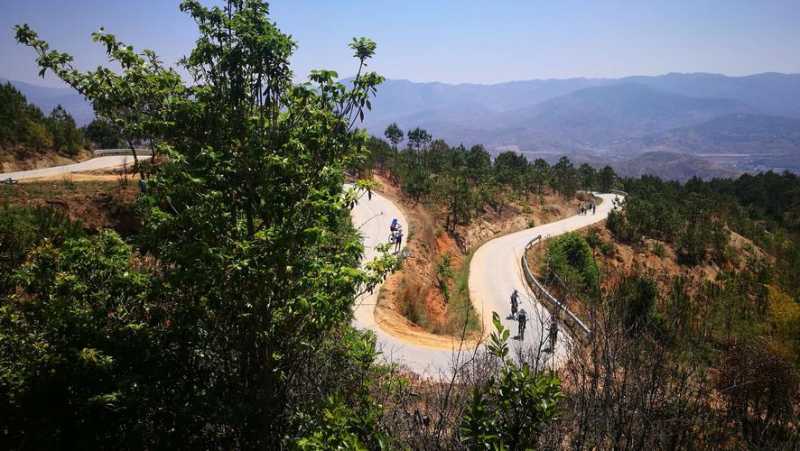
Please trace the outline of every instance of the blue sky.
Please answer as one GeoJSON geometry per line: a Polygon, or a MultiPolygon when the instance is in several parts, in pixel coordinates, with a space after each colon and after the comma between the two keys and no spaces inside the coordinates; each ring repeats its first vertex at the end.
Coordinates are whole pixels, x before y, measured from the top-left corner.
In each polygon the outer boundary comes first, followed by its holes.
{"type": "MultiPolygon", "coordinates": [[[[470,0],[278,0],[270,3],[273,17],[283,31],[293,35],[299,46],[292,63],[297,77],[301,79],[313,68],[336,69],[341,76],[351,75],[354,67],[347,44],[352,36],[367,36],[378,42],[378,52],[371,68],[390,78],[457,83],[489,83],[538,78],[601,77],[661,74],[671,72],[710,72],[741,75],[770,71],[800,73],[800,4],[797,0],[708,1],[704,0],[639,1],[515,0],[474,1],[470,0]]],[[[152,48],[169,63],[188,53],[196,36],[192,21],[177,10],[178,0],[2,0],[0,7],[0,77],[58,86],[58,81],[38,79],[32,51],[14,44],[12,25],[27,22],[56,48],[74,54],[79,67],[89,68],[105,63],[101,49],[90,41],[89,34],[102,26],[138,48],[152,48]]]]}

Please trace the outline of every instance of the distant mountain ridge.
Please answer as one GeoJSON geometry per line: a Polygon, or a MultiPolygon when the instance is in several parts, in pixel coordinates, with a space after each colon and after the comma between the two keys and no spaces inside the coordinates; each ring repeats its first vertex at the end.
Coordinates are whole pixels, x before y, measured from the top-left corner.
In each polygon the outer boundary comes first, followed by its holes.
{"type": "Polygon", "coordinates": [[[381,119],[385,116],[400,116],[413,114],[425,110],[441,110],[445,108],[455,108],[466,103],[480,105],[490,111],[499,112],[525,108],[584,88],[633,83],[644,85],[660,91],[692,97],[726,98],[746,103],[767,114],[800,117],[800,104],[796,101],[800,96],[800,74],[765,73],[739,77],[702,73],[671,73],[658,76],[633,76],[615,79],[599,78],[546,79],[508,82],[495,84],[449,84],[437,82],[414,82],[406,80],[388,80],[380,86],[378,97],[374,103],[373,117],[381,119]]]}
{"type": "Polygon", "coordinates": [[[546,137],[548,141],[555,141],[571,147],[586,149],[605,149],[622,139],[641,136],[656,132],[693,124],[724,114],[752,111],[750,107],[735,100],[716,98],[697,98],[661,92],[642,84],[625,83],[586,88],[548,100],[529,108],[500,114],[496,120],[511,125],[510,132],[503,133],[493,140],[506,144],[514,144],[520,147],[536,143],[531,141],[535,136],[546,137]],[[518,136],[520,129],[535,133],[530,136],[518,136]]]}
{"type": "Polygon", "coordinates": [[[691,153],[715,154],[728,153],[755,153],[757,146],[763,153],[790,152],[800,149],[800,119],[777,116],[739,113],[720,116],[696,125],[677,128],[646,136],[636,141],[639,148],[647,149],[669,147],[682,152],[691,153]]]}
{"type": "Polygon", "coordinates": [[[742,172],[712,161],[687,154],[663,151],[654,151],[641,154],[629,160],[613,164],[617,171],[621,176],[638,177],[645,175],[654,175],[666,179],[684,181],[694,177],[698,177],[706,179],[717,178],[729,178],[738,176],[742,172]]]}
{"type": "MultiPolygon", "coordinates": [[[[800,130],[800,74],[767,73],[738,77],[702,73],[690,74],[671,73],[659,76],[635,76],[616,79],[599,79],[531,80],[490,85],[427,83],[416,83],[405,80],[388,80],[380,88],[365,126],[374,135],[381,136],[387,125],[395,121],[405,130],[419,126],[452,143],[483,144],[495,152],[510,149],[527,153],[546,152],[585,156],[589,160],[631,160],[644,153],[659,152],[699,155],[740,153],[749,155],[740,161],[723,161],[704,166],[725,168],[726,163],[732,165],[731,170],[754,170],[773,167],[800,171],[800,162],[793,165],[790,158],[800,156],[800,145],[795,138],[800,130]],[[762,156],[775,155],[777,146],[781,155],[778,159],[762,156]]],[[[696,159],[682,158],[684,167],[696,159]]],[[[652,157],[636,163],[656,162],[652,157]]]]}

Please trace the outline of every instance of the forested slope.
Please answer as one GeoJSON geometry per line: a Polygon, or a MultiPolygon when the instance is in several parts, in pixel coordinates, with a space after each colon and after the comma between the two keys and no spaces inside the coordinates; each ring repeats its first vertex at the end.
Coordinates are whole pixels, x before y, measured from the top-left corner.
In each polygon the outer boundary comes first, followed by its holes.
{"type": "Polygon", "coordinates": [[[47,116],[37,107],[29,103],[23,94],[9,83],[0,85],[0,157],[7,157],[11,156],[22,159],[48,152],[54,152],[64,156],[75,157],[85,145],[85,139],[77,127],[71,115],[58,105],[47,116]]]}

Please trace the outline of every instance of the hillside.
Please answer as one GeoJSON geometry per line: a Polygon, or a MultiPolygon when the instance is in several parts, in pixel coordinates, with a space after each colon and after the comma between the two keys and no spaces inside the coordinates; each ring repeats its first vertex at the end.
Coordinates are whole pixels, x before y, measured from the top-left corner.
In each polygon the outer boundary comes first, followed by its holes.
{"type": "Polygon", "coordinates": [[[626,77],[625,81],[640,83],[662,91],[694,97],[712,97],[733,99],[750,105],[760,112],[767,114],[800,118],[800,74],[764,73],[738,77],[731,77],[719,74],[699,73],[671,73],[666,75],[651,77],[640,76],[626,77]]]}
{"type": "Polygon", "coordinates": [[[626,137],[640,136],[657,131],[695,123],[723,114],[748,111],[750,107],[739,102],[727,99],[707,98],[696,98],[662,92],[640,84],[616,84],[611,86],[587,88],[549,100],[531,108],[507,112],[497,118],[500,123],[508,124],[509,130],[498,133],[493,139],[499,144],[542,147],[533,140],[538,136],[554,142],[560,142],[575,148],[603,149],[626,137]]]}
{"type": "Polygon", "coordinates": [[[87,141],[82,132],[78,129],[72,116],[60,105],[56,105],[49,114],[45,115],[39,107],[29,102],[27,98],[10,83],[0,84],[0,171],[4,172],[21,169],[26,169],[57,164],[63,164],[86,156],[87,141]]]}
{"type": "Polygon", "coordinates": [[[756,114],[731,114],[718,117],[696,125],[669,130],[630,140],[622,145],[628,152],[643,151],[663,151],[692,154],[713,161],[737,168],[776,169],[800,170],[800,119],[756,114]]]}
{"type": "Polygon", "coordinates": [[[510,193],[498,193],[494,202],[500,206],[496,209],[489,205],[478,206],[469,221],[450,227],[448,209],[435,196],[418,203],[388,177],[375,175],[380,184],[379,191],[401,207],[409,223],[407,247],[409,255],[398,272],[390,276],[381,290],[375,313],[382,328],[417,343],[444,348],[451,347],[465,331],[465,321],[467,335],[474,339],[480,324],[480,319],[471,307],[467,284],[470,257],[477,248],[493,238],[528,228],[533,224],[549,223],[573,215],[581,201],[577,198],[566,199],[550,191],[539,197],[533,196],[517,197],[510,193]],[[442,265],[446,265],[453,274],[446,279],[442,279],[442,265]]]}
{"type": "MultiPolygon", "coordinates": [[[[624,180],[624,189],[628,194],[618,210],[611,212],[605,225],[551,238],[528,252],[528,262],[551,292],[592,329],[586,350],[569,363],[565,385],[574,387],[575,406],[592,405],[581,413],[567,413],[575,419],[568,431],[578,430],[578,424],[590,424],[599,440],[619,427],[653,428],[665,412],[681,411],[681,421],[691,424],[696,443],[707,443],[711,449],[796,449],[800,387],[797,364],[800,353],[797,263],[800,253],[797,243],[798,180],[796,175],[768,173],[731,180],[693,181],[685,184],[667,183],[652,177],[624,180]],[[613,404],[629,406],[615,411],[613,404]]],[[[674,423],[664,422],[656,435],[675,427],[674,423]]],[[[687,444],[676,449],[696,448],[687,444]]]]}
{"type": "Polygon", "coordinates": [[[628,160],[617,163],[613,165],[620,175],[631,177],[639,177],[643,175],[654,175],[665,179],[683,181],[696,177],[705,179],[725,177],[731,178],[738,175],[737,171],[711,161],[688,154],[663,151],[653,151],[638,155],[628,160]]]}

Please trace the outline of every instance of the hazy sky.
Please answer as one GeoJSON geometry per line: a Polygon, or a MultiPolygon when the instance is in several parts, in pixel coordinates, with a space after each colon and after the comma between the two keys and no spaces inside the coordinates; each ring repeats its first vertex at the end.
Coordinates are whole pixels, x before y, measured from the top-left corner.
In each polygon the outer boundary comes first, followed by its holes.
{"type": "MultiPolygon", "coordinates": [[[[671,72],[710,72],[740,75],[771,71],[800,73],[800,0],[663,0],[596,1],[548,0],[486,1],[458,0],[277,0],[271,3],[272,16],[282,30],[292,35],[300,46],[293,59],[296,76],[301,79],[313,68],[336,69],[342,77],[353,74],[354,66],[347,44],[353,36],[367,36],[378,42],[378,53],[371,67],[389,78],[429,81],[489,83],[536,78],[605,77],[660,74],[671,72]]],[[[178,0],[0,0],[0,77],[54,86],[54,80],[39,80],[32,52],[14,43],[12,27],[18,23],[28,23],[56,48],[74,54],[79,67],[92,68],[105,61],[102,50],[90,41],[90,33],[102,26],[138,48],[153,48],[165,61],[172,62],[189,51],[197,34],[190,19],[178,11],[178,0]]]]}

